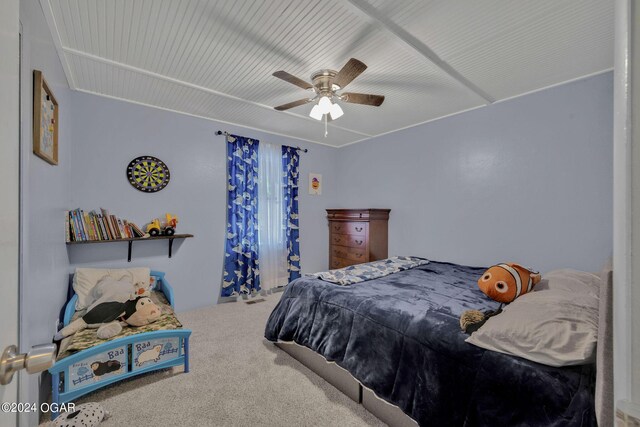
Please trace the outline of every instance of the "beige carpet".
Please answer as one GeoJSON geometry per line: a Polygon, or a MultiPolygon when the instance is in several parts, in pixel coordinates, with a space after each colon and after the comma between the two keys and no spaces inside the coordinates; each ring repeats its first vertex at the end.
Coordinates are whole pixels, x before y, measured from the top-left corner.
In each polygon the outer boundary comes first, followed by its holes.
{"type": "Polygon", "coordinates": [[[103,389],[79,399],[76,403],[95,401],[102,403],[112,415],[103,425],[108,426],[320,426],[348,426],[385,425],[367,411],[284,352],[263,339],[264,325],[281,294],[265,296],[266,301],[250,305],[243,302],[229,303],[178,314],[185,327],[191,329],[191,372],[184,375],[181,367],[140,376],[103,389]]]}

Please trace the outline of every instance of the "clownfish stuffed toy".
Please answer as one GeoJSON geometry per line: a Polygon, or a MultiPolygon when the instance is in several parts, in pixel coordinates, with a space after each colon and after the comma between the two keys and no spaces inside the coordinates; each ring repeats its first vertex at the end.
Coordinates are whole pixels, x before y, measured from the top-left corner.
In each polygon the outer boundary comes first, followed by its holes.
{"type": "MultiPolygon", "coordinates": [[[[478,285],[481,291],[494,300],[501,303],[510,303],[518,297],[532,290],[535,285],[541,281],[541,275],[537,272],[531,270],[514,263],[505,263],[492,266],[486,270],[478,280],[478,285]]],[[[502,311],[501,307],[494,311],[483,312],[476,310],[468,310],[461,314],[460,325],[462,330],[467,333],[471,333],[477,330],[485,323],[488,318],[498,314],[502,311]]]]}
{"type": "Polygon", "coordinates": [[[518,297],[532,290],[535,285],[541,281],[541,275],[537,272],[533,271],[514,263],[503,263],[491,267],[485,271],[478,281],[478,285],[481,291],[494,300],[503,303],[510,303],[518,297]]]}

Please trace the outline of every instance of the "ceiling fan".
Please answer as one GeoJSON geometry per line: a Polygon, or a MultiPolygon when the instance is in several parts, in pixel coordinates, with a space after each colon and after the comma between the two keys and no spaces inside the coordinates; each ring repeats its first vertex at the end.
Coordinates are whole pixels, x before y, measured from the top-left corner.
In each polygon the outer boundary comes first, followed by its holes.
{"type": "Polygon", "coordinates": [[[365,94],[348,92],[337,94],[363,72],[367,67],[364,63],[352,57],[338,72],[328,69],[319,70],[311,75],[311,84],[285,71],[278,71],[273,73],[274,76],[307,90],[315,91],[315,97],[305,98],[274,107],[279,112],[312,102],[316,102],[309,115],[316,120],[325,119],[325,123],[329,120],[335,120],[343,115],[343,110],[336,101],[375,106],[380,106],[386,98],[381,95],[365,94]]]}

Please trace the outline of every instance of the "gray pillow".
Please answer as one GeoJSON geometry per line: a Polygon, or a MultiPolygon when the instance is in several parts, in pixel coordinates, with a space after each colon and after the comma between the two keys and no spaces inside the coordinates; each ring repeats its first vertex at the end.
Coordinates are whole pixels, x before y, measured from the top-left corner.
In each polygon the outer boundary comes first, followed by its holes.
{"type": "Polygon", "coordinates": [[[578,294],[588,293],[599,298],[602,279],[598,275],[582,271],[570,269],[559,269],[550,271],[543,276],[541,282],[536,285],[533,291],[552,290],[561,290],[578,294]]]}
{"type": "MultiPolygon", "coordinates": [[[[598,319],[599,297],[585,291],[579,293],[567,288],[552,289],[553,287],[525,294],[506,306],[501,314],[490,318],[480,329],[472,334],[466,341],[482,348],[521,357],[535,362],[557,367],[590,363],[594,361],[598,330],[598,319]]],[[[588,285],[583,285],[584,290],[588,289],[588,285]]]]}

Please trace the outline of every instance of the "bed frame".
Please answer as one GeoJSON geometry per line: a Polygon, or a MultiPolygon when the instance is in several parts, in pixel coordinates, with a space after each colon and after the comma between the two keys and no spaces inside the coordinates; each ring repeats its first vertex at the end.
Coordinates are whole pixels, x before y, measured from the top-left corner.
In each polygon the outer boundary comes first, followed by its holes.
{"type": "Polygon", "coordinates": [[[324,357],[310,349],[293,342],[280,342],[274,344],[287,353],[332,385],[354,401],[361,404],[370,412],[380,420],[392,427],[414,427],[418,426],[417,422],[403,412],[399,407],[395,406],[376,396],[374,392],[365,387],[346,370],[335,363],[327,361],[324,357]]]}
{"type": "MultiPolygon", "coordinates": [[[[63,404],[96,390],[122,380],[149,372],[176,366],[183,365],[185,374],[189,372],[189,338],[192,331],[185,329],[153,331],[132,335],[117,339],[80,351],[57,362],[49,371],[52,376],[52,409],[58,408],[63,404]],[[99,377],[94,375],[91,365],[96,363],[105,368],[104,372],[99,377]]],[[[172,288],[165,278],[165,273],[151,270],[151,276],[156,277],[156,290],[162,291],[172,308],[174,307],[174,296],[172,288]]],[[[77,296],[74,292],[63,309],[63,325],[67,326],[75,312],[77,296]]],[[[59,416],[57,411],[52,411],[51,420],[59,416]]]]}
{"type": "MultiPolygon", "coordinates": [[[[327,361],[324,357],[310,349],[293,342],[279,342],[274,344],[356,402],[361,404],[371,413],[385,423],[392,427],[415,427],[419,424],[398,407],[376,396],[374,392],[361,384],[350,373],[333,362],[327,361]]],[[[613,426],[613,369],[611,332],[612,326],[612,273],[609,265],[599,275],[603,280],[604,286],[600,294],[600,307],[599,311],[597,365],[595,406],[599,426],[606,427],[613,426]]]]}

